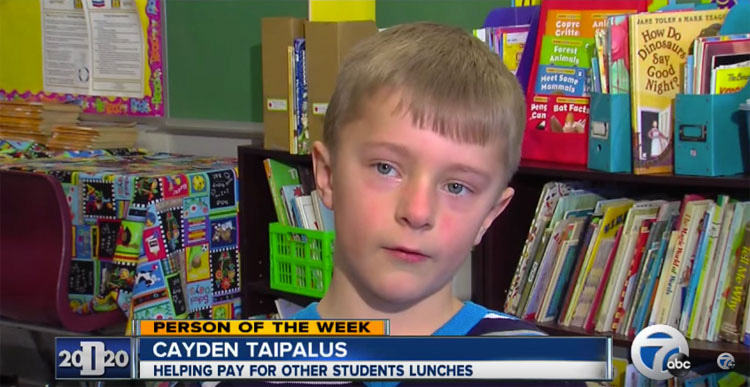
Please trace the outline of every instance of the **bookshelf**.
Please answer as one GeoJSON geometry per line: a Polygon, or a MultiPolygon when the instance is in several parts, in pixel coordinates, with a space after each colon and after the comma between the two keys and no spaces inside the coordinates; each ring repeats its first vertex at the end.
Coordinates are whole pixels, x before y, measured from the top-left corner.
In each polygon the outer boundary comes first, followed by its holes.
{"type": "MultiPolygon", "coordinates": [[[[539,162],[523,161],[510,184],[517,191],[510,205],[487,232],[481,244],[473,250],[472,267],[472,300],[494,310],[502,310],[506,292],[514,273],[542,187],[546,182],[554,180],[573,180],[588,181],[595,185],[621,188],[626,194],[643,197],[651,194],[664,194],[678,198],[687,193],[725,193],[742,200],[750,200],[750,175],[716,178],[668,175],[647,175],[615,174],[590,170],[581,166],[571,166],[539,162]]],[[[273,158],[291,165],[311,167],[310,156],[291,155],[285,152],[266,150],[251,146],[239,146],[239,152],[241,246],[243,289],[243,311],[246,316],[269,313],[275,310],[274,299],[280,297],[305,305],[314,299],[273,290],[269,288],[268,245],[268,223],[275,220],[275,213],[262,162],[266,158],[273,158]]],[[[714,359],[722,352],[732,352],[738,364],[747,367],[750,362],[750,349],[742,345],[720,342],[697,341],[689,341],[691,358],[714,359]]],[[[577,328],[560,327],[555,324],[539,324],[540,328],[553,335],[589,335],[593,333],[577,328]]],[[[628,346],[632,339],[614,334],[613,341],[616,346],[628,346]]]]}

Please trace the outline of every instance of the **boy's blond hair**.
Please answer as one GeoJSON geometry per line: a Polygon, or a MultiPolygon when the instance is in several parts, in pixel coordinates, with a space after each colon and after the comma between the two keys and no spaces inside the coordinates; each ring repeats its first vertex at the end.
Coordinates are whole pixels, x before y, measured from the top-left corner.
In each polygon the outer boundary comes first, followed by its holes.
{"type": "Polygon", "coordinates": [[[481,41],[459,28],[431,23],[412,23],[395,26],[365,39],[353,48],[342,64],[324,122],[324,141],[334,156],[339,132],[343,126],[360,117],[363,101],[383,91],[397,93],[402,97],[396,110],[408,112],[416,126],[425,126],[458,142],[484,145],[498,139],[505,159],[503,179],[507,181],[516,170],[520,157],[520,144],[525,123],[525,110],[524,95],[515,77],[495,54],[481,41]]]}

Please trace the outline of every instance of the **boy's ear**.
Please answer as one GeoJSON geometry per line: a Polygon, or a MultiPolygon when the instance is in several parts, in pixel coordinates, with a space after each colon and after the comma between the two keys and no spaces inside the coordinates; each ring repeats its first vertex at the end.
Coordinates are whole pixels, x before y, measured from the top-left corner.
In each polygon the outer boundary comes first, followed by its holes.
{"type": "Polygon", "coordinates": [[[314,141],[312,148],[312,156],[314,176],[315,176],[316,188],[325,206],[333,211],[333,179],[331,159],[329,150],[321,141],[314,141]]]}
{"type": "Polygon", "coordinates": [[[474,243],[475,246],[481,242],[483,236],[487,230],[491,225],[496,218],[501,214],[510,202],[514,194],[514,189],[510,187],[507,187],[498,198],[497,200],[484,219],[480,228],[476,236],[474,243]]]}

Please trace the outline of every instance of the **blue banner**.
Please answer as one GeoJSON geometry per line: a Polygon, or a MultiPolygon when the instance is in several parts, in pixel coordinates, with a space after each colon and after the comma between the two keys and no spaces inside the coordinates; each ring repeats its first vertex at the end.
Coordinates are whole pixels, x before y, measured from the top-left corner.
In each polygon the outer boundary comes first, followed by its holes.
{"type": "Polygon", "coordinates": [[[138,338],[138,352],[140,361],[304,361],[308,360],[323,361],[515,361],[582,361],[609,362],[611,343],[608,337],[408,337],[312,338],[286,337],[262,338],[253,337],[233,338],[204,338],[182,337],[178,338],[138,338]]]}
{"type": "Polygon", "coordinates": [[[133,377],[132,372],[134,360],[132,354],[132,345],[131,338],[126,337],[110,338],[95,338],[57,337],[56,342],[56,348],[55,352],[57,356],[55,363],[56,379],[129,379],[133,377]]]}

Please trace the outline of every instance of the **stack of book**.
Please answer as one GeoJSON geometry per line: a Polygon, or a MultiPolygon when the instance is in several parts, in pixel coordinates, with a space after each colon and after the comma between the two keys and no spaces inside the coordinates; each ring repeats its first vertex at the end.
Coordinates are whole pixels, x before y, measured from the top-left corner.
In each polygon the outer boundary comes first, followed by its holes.
{"type": "Polygon", "coordinates": [[[52,130],[52,136],[46,145],[52,149],[74,149],[85,150],[102,149],[131,148],[135,147],[138,136],[138,130],[134,123],[125,124],[117,123],[89,122],[82,122],[78,125],[61,125],[55,126],[52,130]]]}
{"type": "Polygon", "coordinates": [[[26,140],[46,144],[52,132],[52,128],[58,125],[76,125],[82,108],[78,105],[69,104],[11,102],[0,102],[0,138],[14,140],[26,140]]]}
{"type": "Polygon", "coordinates": [[[310,170],[306,168],[297,169],[293,167],[272,159],[264,159],[264,166],[266,173],[277,216],[278,222],[284,225],[314,230],[329,231],[334,231],[333,212],[324,205],[318,192],[313,189],[312,174],[310,170]]]}
{"type": "Polygon", "coordinates": [[[530,26],[528,25],[515,25],[517,26],[489,27],[473,30],[474,35],[489,46],[490,50],[498,54],[508,69],[514,74],[517,72],[523,51],[526,44],[530,26]]]}
{"type": "Polygon", "coordinates": [[[689,339],[750,343],[750,277],[745,274],[750,268],[750,202],[738,202],[722,194],[714,198],[688,194],[680,201],[661,200],[605,199],[606,194],[580,184],[552,182],[545,185],[506,300],[505,311],[525,319],[604,333],[610,332],[633,337],[642,329],[653,324],[667,324],[679,329],[689,339]]]}

